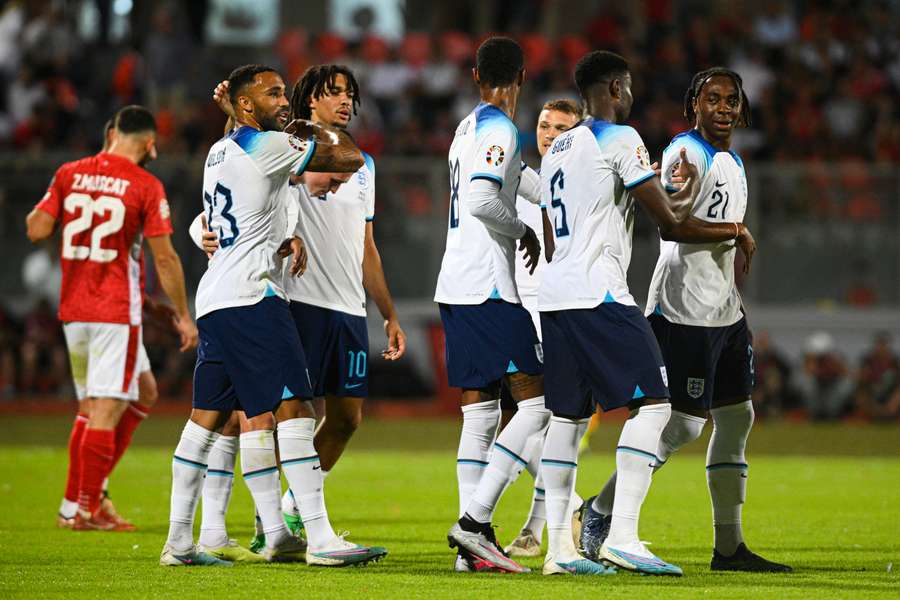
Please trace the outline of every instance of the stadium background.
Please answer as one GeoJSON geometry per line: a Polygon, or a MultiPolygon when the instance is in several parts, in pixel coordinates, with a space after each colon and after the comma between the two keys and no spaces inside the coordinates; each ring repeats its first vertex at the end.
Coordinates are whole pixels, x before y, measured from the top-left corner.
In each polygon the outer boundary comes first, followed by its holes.
{"type": "MultiPolygon", "coordinates": [[[[432,296],[444,243],[448,195],[444,159],[455,125],[478,100],[470,76],[475,46],[492,31],[508,32],[519,39],[527,54],[527,78],[516,119],[530,164],[538,166],[533,128],[540,105],[549,98],[576,97],[571,80],[573,63],[589,48],[609,48],[625,54],[633,68],[636,102],[631,119],[657,158],[673,134],[683,130],[682,97],[692,72],[713,64],[726,64],[742,74],[752,107],[753,127],[736,132],[735,147],[747,164],[750,195],[748,222],[761,247],[750,276],[739,281],[757,337],[758,413],[896,420],[900,412],[897,341],[890,336],[900,328],[900,51],[897,2],[710,2],[658,0],[631,3],[550,1],[494,2],[212,0],[183,2],[49,1],[5,2],[0,19],[0,78],[6,91],[0,98],[0,241],[6,265],[0,277],[0,404],[35,394],[68,402],[71,396],[62,338],[52,313],[57,300],[56,241],[36,250],[25,241],[24,218],[61,162],[98,150],[102,125],[115,109],[129,103],[147,104],[158,117],[160,159],[149,168],[165,182],[176,228],[175,240],[193,291],[205,267],[205,257],[188,241],[186,226],[200,207],[201,157],[221,132],[223,119],[210,100],[211,88],[237,64],[257,61],[277,66],[291,85],[309,64],[335,62],[350,64],[362,82],[362,105],[350,128],[360,145],[377,159],[376,237],[402,321],[410,337],[408,358],[395,366],[372,360],[373,396],[406,399],[422,409],[438,396],[451,412],[455,399],[441,384],[440,331],[432,296]]],[[[187,401],[193,358],[174,354],[167,331],[149,323],[145,337],[163,397],[187,401]]],[[[637,298],[644,298],[657,254],[657,236],[649,218],[638,217],[630,282],[637,298]]],[[[373,351],[383,342],[376,310],[370,306],[373,351]]],[[[149,260],[149,293],[159,293],[149,260]]]]}
{"type": "MultiPolygon", "coordinates": [[[[64,478],[66,438],[74,406],[63,339],[55,315],[58,290],[57,241],[35,248],[25,238],[24,219],[61,163],[99,150],[105,119],[126,103],[145,103],[158,117],[160,159],[148,166],[164,182],[173,211],[174,241],[184,263],[191,296],[207,261],[188,239],[187,226],[199,209],[203,161],[208,146],[222,134],[223,118],[209,98],[214,85],[239,63],[262,62],[278,67],[290,86],[311,63],[338,62],[353,67],[362,86],[362,104],[349,129],[377,164],[375,234],[408,343],[408,355],[395,365],[372,359],[369,414],[329,484],[329,510],[398,551],[399,579],[387,579],[389,592],[452,588],[454,579],[426,579],[448,556],[439,544],[454,512],[452,458],[458,434],[456,394],[443,385],[441,333],[433,292],[445,238],[448,200],[446,153],[456,124],[478,101],[470,72],[477,43],[494,31],[513,35],[526,50],[526,78],[516,118],[529,164],[538,166],[533,132],[538,109],[546,99],[576,96],[570,77],[574,63],[588,49],[620,51],[633,65],[635,104],[631,119],[656,159],[672,135],[685,129],[681,98],[693,72],[720,63],[741,73],[752,107],[753,126],[735,134],[735,148],[745,158],[750,196],[747,220],[760,246],[750,276],[739,280],[756,338],[758,426],[751,437],[757,534],[776,532],[764,547],[813,573],[784,586],[739,578],[744,594],[764,592],[777,597],[896,592],[891,566],[900,556],[896,538],[900,399],[900,4],[892,1],[650,0],[637,1],[337,0],[86,0],[0,1],[0,424],[0,514],[0,546],[29,548],[31,560],[0,556],[0,590],[31,598],[38,581],[52,581],[51,589],[93,596],[98,589],[145,595],[175,590],[152,567],[166,524],[169,456],[189,407],[193,356],[177,354],[174,337],[157,323],[147,322],[145,339],[162,397],[159,411],[141,428],[114,479],[120,505],[145,527],[144,537],[117,543],[134,549],[122,567],[143,575],[146,588],[130,588],[129,579],[108,583],[100,564],[122,560],[120,547],[82,543],[72,567],[66,533],[49,530],[64,478]],[[398,460],[409,467],[406,483],[392,505],[357,493],[381,490],[398,460]],[[853,522],[851,554],[827,554],[846,534],[853,522]],[[403,579],[415,563],[408,552],[424,552],[421,579],[403,579]],[[784,506],[806,510],[784,534],[784,506]],[[23,492],[39,510],[22,520],[23,492]],[[59,556],[53,576],[40,567],[59,556]],[[417,516],[400,534],[411,505],[417,516]]],[[[705,485],[695,460],[674,463],[654,484],[646,522],[661,544],[675,544],[675,556],[697,572],[708,551],[705,485]],[[662,508],[687,516],[684,502],[693,503],[696,537],[676,538],[662,508]]],[[[651,221],[638,216],[629,280],[639,302],[645,297],[659,245],[651,221]]],[[[579,480],[599,483],[609,471],[620,415],[609,415],[594,440],[579,480]]],[[[376,308],[369,303],[372,356],[384,342],[376,308]]],[[[530,483],[515,486],[509,497],[524,512],[530,483]]],[[[294,571],[272,571],[282,591],[292,590],[294,571]]],[[[236,485],[235,512],[250,512],[247,491],[236,485]]],[[[160,295],[149,259],[148,292],[160,295]]],[[[230,584],[201,579],[223,594],[230,584]]],[[[701,586],[730,586],[721,579],[705,579],[701,586]]],[[[625,582],[625,592],[653,584],[625,582]]],[[[559,595],[560,587],[530,588],[559,595]]],[[[501,521],[521,518],[501,510],[501,521]]],[[[504,597],[514,588],[490,590],[504,597]]],[[[704,452],[699,442],[685,451],[704,452]]]]}

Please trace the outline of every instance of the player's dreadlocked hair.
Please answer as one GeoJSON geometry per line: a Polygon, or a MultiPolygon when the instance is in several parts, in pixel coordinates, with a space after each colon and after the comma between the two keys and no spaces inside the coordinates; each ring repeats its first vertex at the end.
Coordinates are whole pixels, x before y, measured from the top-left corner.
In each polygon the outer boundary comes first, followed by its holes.
{"type": "Polygon", "coordinates": [[[490,87],[506,86],[514,83],[524,68],[524,53],[519,44],[509,37],[495,36],[487,39],[478,48],[476,54],[476,65],[481,83],[490,87]]]}
{"type": "Polygon", "coordinates": [[[311,119],[310,103],[312,99],[317,99],[328,93],[329,89],[335,85],[337,75],[343,75],[346,79],[348,91],[352,98],[352,111],[355,116],[360,101],[359,86],[357,81],[349,67],[342,65],[330,64],[328,65],[316,65],[308,68],[294,87],[290,101],[291,107],[291,120],[298,119],[311,119]]]}
{"type": "Polygon", "coordinates": [[[751,125],[750,105],[746,94],[742,87],[742,79],[738,73],[725,67],[712,67],[712,68],[699,72],[694,76],[684,98],[684,116],[693,127],[696,120],[696,116],[693,105],[695,99],[699,96],[703,86],[714,76],[723,76],[731,78],[735,86],[739,90],[741,99],[741,109],[737,125],[743,127],[747,127],[751,125]]]}

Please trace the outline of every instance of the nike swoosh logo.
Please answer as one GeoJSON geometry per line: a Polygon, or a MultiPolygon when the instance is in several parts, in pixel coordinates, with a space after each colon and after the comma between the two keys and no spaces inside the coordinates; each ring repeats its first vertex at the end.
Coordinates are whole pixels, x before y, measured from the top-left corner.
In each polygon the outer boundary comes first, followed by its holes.
{"type": "Polygon", "coordinates": [[[313,465],[312,470],[318,470],[322,468],[319,466],[314,466],[313,465]]]}
{"type": "Polygon", "coordinates": [[[721,182],[721,183],[717,181],[716,183],[715,181],[715,187],[720,187],[725,185],[727,183],[725,182],[721,182]]]}
{"type": "Polygon", "coordinates": [[[346,385],[345,388],[348,389],[353,389],[359,387],[360,387],[364,384],[362,383],[356,383],[358,384],[346,385]]]}

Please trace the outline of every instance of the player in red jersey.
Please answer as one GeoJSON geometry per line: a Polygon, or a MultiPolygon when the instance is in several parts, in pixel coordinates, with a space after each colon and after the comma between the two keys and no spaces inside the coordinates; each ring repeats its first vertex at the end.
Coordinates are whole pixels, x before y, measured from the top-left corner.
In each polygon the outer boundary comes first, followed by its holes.
{"type": "Polygon", "coordinates": [[[138,400],[139,374],[144,368],[141,321],[143,303],[141,242],[146,236],[162,287],[174,305],[174,325],[180,336],[182,352],[197,346],[197,329],[188,311],[182,266],[169,238],[172,232],[168,205],[162,183],[140,166],[156,157],[156,125],[152,114],[143,107],[132,106],[121,109],[116,117],[110,150],[59,167],[44,197],[26,219],[29,240],[36,242],[51,236],[58,222],[62,229],[61,263],[63,272],[59,318],[63,322],[78,399],[87,401],[89,416],[83,430],[78,463],[78,507],[73,529],[122,529],[101,507],[103,482],[127,446],[133,432],[142,419],[130,403],[138,400]]]}

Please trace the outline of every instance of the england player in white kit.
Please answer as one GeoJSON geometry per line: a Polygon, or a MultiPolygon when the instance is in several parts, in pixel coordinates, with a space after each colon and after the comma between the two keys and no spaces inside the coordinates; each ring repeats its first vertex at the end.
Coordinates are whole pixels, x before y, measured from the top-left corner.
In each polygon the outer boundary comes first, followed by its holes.
{"type": "MultiPolygon", "coordinates": [[[[310,402],[312,391],[300,342],[293,324],[281,282],[281,262],[278,253],[282,247],[289,177],[308,169],[322,171],[356,171],[362,164],[361,154],[347,137],[306,123],[297,125],[319,139],[305,139],[282,132],[289,113],[283,80],[272,68],[249,64],[231,73],[229,93],[237,127],[211,148],[205,164],[203,197],[210,228],[217,230],[221,248],[212,259],[198,289],[196,302],[200,343],[194,381],[194,407],[175,452],[169,535],[159,561],[161,565],[228,565],[193,545],[192,523],[210,451],[231,411],[239,408],[245,412],[240,443],[243,478],[250,489],[266,534],[265,559],[272,561],[305,561],[309,564],[336,566],[364,562],[383,555],[383,551],[349,544],[335,534],[327,518],[319,463],[312,440],[316,417],[310,402]],[[277,411],[281,467],[300,504],[309,539],[308,549],[288,533],[280,509],[280,475],[276,461],[274,431],[277,411]]],[[[301,250],[299,240],[293,239],[294,272],[299,272],[301,250]]]]}
{"type": "MultiPolygon", "coordinates": [[[[736,246],[732,241],[690,245],[663,239],[660,244],[660,254],[650,287],[646,311],[667,366],[673,413],[663,432],[657,456],[661,467],[675,451],[699,437],[709,416],[715,424],[708,448],[706,472],[713,508],[714,536],[712,570],[764,572],[788,572],[790,567],[769,561],[750,551],[744,543],[740,517],[747,483],[746,443],[752,424],[753,352],[750,335],[735,279],[736,246]]],[[[663,181],[669,191],[678,189],[677,171],[681,147],[698,170],[699,192],[691,213],[696,218],[707,222],[743,221],[747,206],[747,183],[742,159],[729,148],[734,128],[749,125],[749,104],[737,73],[719,66],[696,74],[685,99],[685,116],[694,128],[675,137],[662,156],[663,181]]],[[[596,502],[600,510],[588,509],[585,521],[601,523],[611,511],[616,479],[614,474],[596,502]]]]}
{"type": "MultiPolygon", "coordinates": [[[[546,258],[552,254],[553,241],[546,215],[547,207],[540,204],[540,177],[537,172],[523,164],[521,180],[516,201],[516,211],[520,219],[535,231],[544,250],[533,273],[529,272],[523,261],[515,261],[515,279],[522,304],[532,317],[539,339],[541,335],[540,320],[537,303],[542,272],[548,262],[546,258]]],[[[545,492],[539,470],[544,434],[543,430],[530,440],[523,457],[528,460],[527,470],[535,480],[531,507],[527,518],[517,537],[504,549],[510,557],[532,557],[541,555],[541,542],[546,518],[545,509],[545,492]]],[[[538,154],[543,157],[557,136],[577,123],[581,115],[581,107],[573,100],[559,99],[546,102],[539,113],[536,131],[538,154]]],[[[502,390],[501,404],[504,424],[508,422],[515,410],[515,404],[505,386],[502,390]]],[[[573,493],[574,507],[580,506],[582,500],[573,493]]]]}
{"type": "MultiPolygon", "coordinates": [[[[309,249],[310,263],[306,275],[287,284],[291,306],[312,371],[315,395],[325,398],[325,416],[316,433],[316,442],[325,474],[335,465],[362,419],[364,399],[368,396],[369,344],[366,322],[366,296],[371,297],[383,317],[388,346],[381,356],[388,360],[398,360],[405,353],[405,338],[387,283],[374,236],[376,167],[372,157],[364,153],[364,165],[335,190],[321,195],[307,193],[308,187],[299,187],[299,230],[309,249]]],[[[359,85],[352,71],[345,66],[329,64],[310,67],[296,84],[291,98],[292,116],[339,129],[348,127],[360,99],[359,85]]]]}
{"type": "Polygon", "coordinates": [[[696,170],[684,159],[677,173],[688,178],[683,190],[673,198],[679,205],[676,215],[651,166],[646,148],[634,128],[617,124],[628,117],[632,103],[631,80],[626,61],[611,52],[590,52],[578,62],[574,79],[590,116],[557,139],[541,163],[542,200],[550,206],[556,244],[553,259],[545,271],[538,299],[544,336],[547,406],[553,413],[543,452],[541,468],[546,488],[549,546],[543,573],[558,573],[579,559],[571,539],[567,510],[577,464],[577,446],[596,403],[606,411],[628,406],[630,413],[617,444],[618,481],[609,533],[601,548],[583,548],[587,559],[602,560],[628,570],[661,575],[681,575],[681,569],[650,554],[638,536],[638,515],[649,486],[661,433],[670,416],[665,365],[650,327],[629,292],[626,277],[631,255],[635,199],[641,204],[659,226],[663,237],[698,243],[730,240],[740,233],[736,223],[708,224],[690,217],[686,209],[697,193],[696,170]]]}
{"type": "Polygon", "coordinates": [[[485,41],[477,51],[474,79],[479,86],[482,102],[459,124],[449,154],[450,200],[447,242],[435,293],[444,327],[449,385],[462,388],[463,424],[457,460],[460,519],[447,534],[451,546],[459,548],[456,570],[496,569],[519,573],[528,570],[506,557],[496,541],[490,523],[497,500],[528,462],[522,457],[530,435],[544,428],[549,414],[544,407],[540,343],[528,312],[521,305],[515,282],[516,239],[526,252],[527,265],[532,271],[540,250],[536,235],[515,214],[515,201],[522,171],[518,132],[512,121],[524,75],[524,57],[521,49],[512,39],[493,37],[485,41]],[[499,390],[501,380],[508,384],[519,410],[493,444],[500,417],[499,390]]]}
{"type": "MultiPolygon", "coordinates": [[[[354,174],[311,175],[312,183],[291,185],[290,190],[293,201],[288,203],[287,234],[295,228],[308,249],[309,267],[301,278],[291,277],[286,270],[284,283],[294,321],[306,354],[315,397],[325,397],[325,414],[316,431],[315,441],[324,477],[333,468],[362,419],[364,399],[368,396],[369,341],[366,320],[366,293],[372,298],[383,317],[388,346],[381,356],[387,360],[398,360],[405,352],[406,337],[400,325],[374,238],[375,202],[375,165],[372,157],[363,152],[364,164],[354,174]]],[[[360,101],[358,83],[351,70],[341,65],[317,65],[309,68],[294,87],[291,99],[291,118],[309,119],[313,122],[340,129],[346,128],[360,101]]],[[[283,498],[284,517],[293,532],[302,527],[295,501],[288,489],[283,498]]],[[[230,108],[220,100],[227,92],[227,83],[222,83],[213,94],[227,115],[230,108]]],[[[258,535],[250,548],[262,543],[258,535]]],[[[211,241],[215,251],[215,235],[211,241]]]]}

